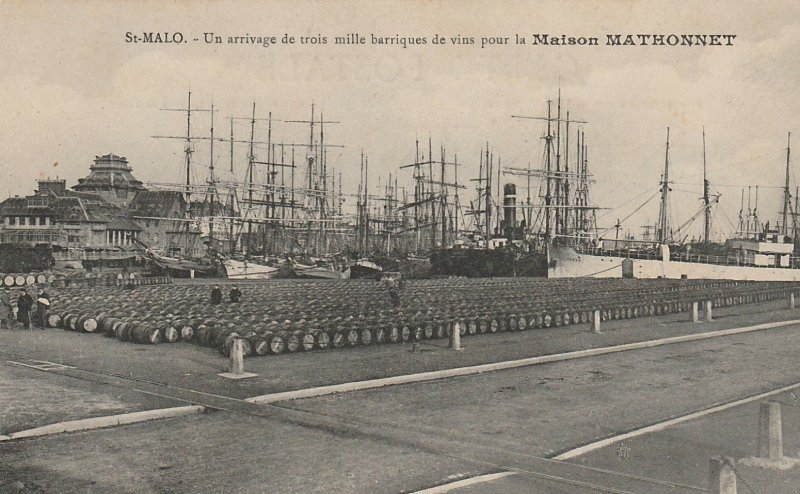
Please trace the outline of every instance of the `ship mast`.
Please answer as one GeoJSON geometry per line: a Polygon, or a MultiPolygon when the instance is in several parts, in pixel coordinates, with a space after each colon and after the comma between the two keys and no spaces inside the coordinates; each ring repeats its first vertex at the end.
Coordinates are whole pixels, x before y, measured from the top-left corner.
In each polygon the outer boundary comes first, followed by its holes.
{"type": "Polygon", "coordinates": [[[669,139],[669,126],[667,132],[664,173],[661,185],[661,203],[659,215],[659,227],[657,232],[658,236],[657,240],[661,244],[668,243],[671,239],[669,220],[669,139]]]}
{"type": "Polygon", "coordinates": [[[784,203],[783,207],[781,232],[784,237],[788,235],[788,226],[787,217],[790,204],[790,192],[789,188],[790,172],[790,143],[791,133],[788,133],[787,139],[786,162],[784,197],[784,203]]]}
{"type": "Polygon", "coordinates": [[[708,245],[710,234],[710,212],[709,189],[709,181],[707,178],[706,151],[705,132],[703,127],[702,137],[703,135],[703,193],[704,215],[704,243],[708,245]]]}

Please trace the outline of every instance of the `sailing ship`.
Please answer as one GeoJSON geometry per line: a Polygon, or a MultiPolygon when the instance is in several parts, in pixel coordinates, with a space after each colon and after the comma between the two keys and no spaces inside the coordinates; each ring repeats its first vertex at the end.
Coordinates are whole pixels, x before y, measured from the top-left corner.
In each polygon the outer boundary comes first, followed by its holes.
{"type": "Polygon", "coordinates": [[[346,216],[342,214],[341,173],[338,195],[336,189],[336,171],[328,168],[327,151],[329,147],[343,147],[325,142],[324,125],[339,122],[327,121],[312,107],[310,120],[273,120],[271,112],[267,118],[257,118],[255,102],[249,117],[230,117],[230,139],[214,135],[214,105],[209,109],[193,108],[190,93],[187,108],[167,110],[186,112],[186,136],[153,136],[157,138],[177,139],[185,141],[185,181],[180,184],[149,184],[160,190],[181,191],[189,205],[186,222],[196,225],[200,237],[221,265],[221,272],[230,279],[259,279],[288,276],[344,277],[345,269],[329,270],[326,263],[307,265],[276,261],[295,255],[325,257],[344,248],[349,233],[346,216]],[[276,142],[273,133],[273,121],[310,125],[310,141],[306,144],[276,142]],[[208,141],[210,153],[205,183],[193,183],[192,177],[197,174],[194,156],[194,143],[199,140],[208,141]],[[210,135],[205,137],[192,134],[192,115],[197,112],[210,112],[210,135]],[[230,143],[230,171],[220,170],[216,165],[214,142],[230,143]],[[247,146],[245,175],[238,180],[234,164],[234,145],[247,146]],[[295,161],[296,148],[305,149],[305,176],[296,183],[295,170],[301,168],[295,161]],[[249,139],[234,139],[234,121],[246,120],[249,125],[249,139]],[[256,129],[262,120],[267,122],[267,140],[256,139],[256,129]],[[266,147],[266,158],[257,157],[266,147]]]}
{"type": "MultiPolygon", "coordinates": [[[[756,214],[757,206],[743,216],[744,198],[740,212],[740,225],[736,237],[727,241],[724,248],[714,254],[694,253],[692,248],[675,241],[669,218],[669,128],[667,138],[664,173],[660,184],[661,202],[655,242],[626,243],[623,247],[615,241],[613,247],[604,247],[607,241],[599,238],[591,241],[574,237],[568,242],[567,237],[550,239],[548,246],[548,278],[579,277],[628,278],[715,279],[761,281],[800,281],[800,259],[793,256],[795,247],[793,238],[789,236],[788,215],[796,219],[797,211],[790,213],[791,208],[789,187],[790,165],[790,144],[786,149],[786,176],[782,222],[776,227],[770,228],[769,224],[761,225],[756,214]]],[[[709,244],[711,207],[720,199],[711,200],[705,164],[705,132],[703,132],[704,188],[702,211],[704,219],[704,246],[709,244]]]]}
{"type": "Polygon", "coordinates": [[[133,244],[139,248],[145,258],[150,261],[155,265],[175,277],[215,276],[218,275],[219,265],[213,262],[200,260],[196,260],[164,255],[149,247],[139,240],[134,237],[130,237],[133,244]]]}

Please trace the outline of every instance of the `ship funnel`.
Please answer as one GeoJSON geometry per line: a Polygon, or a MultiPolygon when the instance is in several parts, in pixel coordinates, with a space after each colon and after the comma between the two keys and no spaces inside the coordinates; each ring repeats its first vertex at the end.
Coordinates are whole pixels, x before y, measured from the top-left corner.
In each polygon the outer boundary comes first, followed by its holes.
{"type": "Polygon", "coordinates": [[[513,233],[517,226],[516,219],[516,188],[515,184],[505,184],[504,189],[504,219],[505,235],[510,241],[514,235],[513,233]]]}

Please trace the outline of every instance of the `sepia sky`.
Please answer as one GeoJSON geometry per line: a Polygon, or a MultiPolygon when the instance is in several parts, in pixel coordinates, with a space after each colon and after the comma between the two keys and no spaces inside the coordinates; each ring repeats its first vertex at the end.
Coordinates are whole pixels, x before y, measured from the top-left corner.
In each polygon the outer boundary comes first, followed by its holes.
{"type": "MultiPolygon", "coordinates": [[[[415,140],[432,140],[436,158],[440,144],[461,163],[458,180],[471,188],[462,192],[462,204],[472,197],[480,150],[487,141],[504,166],[540,165],[543,127],[540,122],[514,119],[510,115],[542,115],[561,87],[562,106],[585,125],[590,170],[596,178],[591,194],[596,205],[616,209],[600,211],[602,227],[628,215],[656,191],[663,168],[666,128],[670,126],[674,224],[683,223],[699,206],[702,177],[702,127],[706,132],[706,152],[712,190],[721,194],[721,210],[715,218],[714,233],[724,238],[736,225],[742,186],[759,185],[759,217],[775,222],[782,200],[787,132],[798,132],[796,149],[800,151],[800,3],[789,1],[476,1],[274,1],[252,2],[173,1],[42,1],[0,0],[0,175],[0,195],[31,194],[37,178],[61,176],[71,185],[86,174],[94,156],[111,152],[128,157],[137,178],[147,182],[174,182],[182,179],[183,143],[151,137],[185,134],[185,115],[159,109],[184,108],[189,90],[195,105],[208,108],[214,98],[216,134],[226,138],[230,131],[227,116],[248,117],[255,101],[257,117],[281,120],[308,120],[313,102],[326,119],[339,122],[325,127],[326,141],[345,146],[329,151],[329,166],[343,173],[345,189],[356,190],[361,151],[369,156],[371,185],[398,173],[397,167],[414,162],[415,140]],[[733,47],[605,46],[606,34],[736,34],[733,47]],[[235,36],[327,36],[327,45],[218,45],[202,43],[204,32],[235,36]],[[514,45],[515,33],[529,38],[533,33],[600,37],[600,46],[571,47],[514,45]],[[189,44],[126,44],[126,33],[182,32],[189,44]],[[428,45],[403,47],[370,45],[370,34],[427,38],[428,45]],[[354,33],[367,37],[366,46],[336,46],[332,38],[354,33]],[[481,37],[511,37],[509,45],[480,48],[481,37]],[[475,36],[477,45],[452,45],[450,36],[475,36]],[[430,44],[435,33],[449,40],[443,47],[430,44]]],[[[309,131],[303,125],[275,121],[272,140],[304,143],[309,131]]],[[[637,236],[644,221],[655,222],[658,210],[657,197],[632,216],[625,224],[637,236]]],[[[197,178],[203,179],[209,159],[208,142],[196,143],[197,178]]],[[[228,170],[230,149],[226,144],[215,147],[216,167],[228,170]]],[[[235,146],[236,177],[241,179],[246,161],[246,146],[235,146]]],[[[197,135],[208,135],[208,114],[197,114],[193,122],[197,135]]],[[[234,127],[237,140],[249,137],[249,124],[239,119],[234,127]]],[[[401,185],[412,183],[408,169],[398,172],[401,185]]],[[[256,128],[256,140],[266,140],[266,122],[256,128]]],[[[792,171],[792,185],[800,184],[800,176],[792,171]]]]}

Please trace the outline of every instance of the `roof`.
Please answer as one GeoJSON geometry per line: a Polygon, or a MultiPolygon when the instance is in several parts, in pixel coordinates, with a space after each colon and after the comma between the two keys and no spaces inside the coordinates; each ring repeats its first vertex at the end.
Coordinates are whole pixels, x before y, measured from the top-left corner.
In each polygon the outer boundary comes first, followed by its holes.
{"type": "Polygon", "coordinates": [[[144,184],[132,175],[131,171],[126,158],[110,153],[105,155],[95,157],[94,164],[90,166],[90,174],[86,177],[79,179],[77,185],[73,187],[75,190],[112,189],[129,189],[144,190],[144,184]]]}
{"type": "Polygon", "coordinates": [[[129,205],[130,216],[151,217],[164,217],[172,211],[176,206],[182,209],[186,206],[183,194],[177,191],[156,191],[146,190],[138,192],[129,205]]]}
{"type": "Polygon", "coordinates": [[[99,195],[90,193],[66,191],[63,195],[48,194],[48,199],[47,207],[28,207],[28,199],[40,197],[36,195],[21,198],[17,197],[7,199],[0,204],[0,215],[55,216],[59,221],[74,222],[107,222],[123,216],[123,211],[99,195]]]}
{"type": "Polygon", "coordinates": [[[106,225],[107,229],[119,230],[138,231],[143,230],[134,221],[124,218],[116,217],[118,218],[112,218],[106,225]]]}

